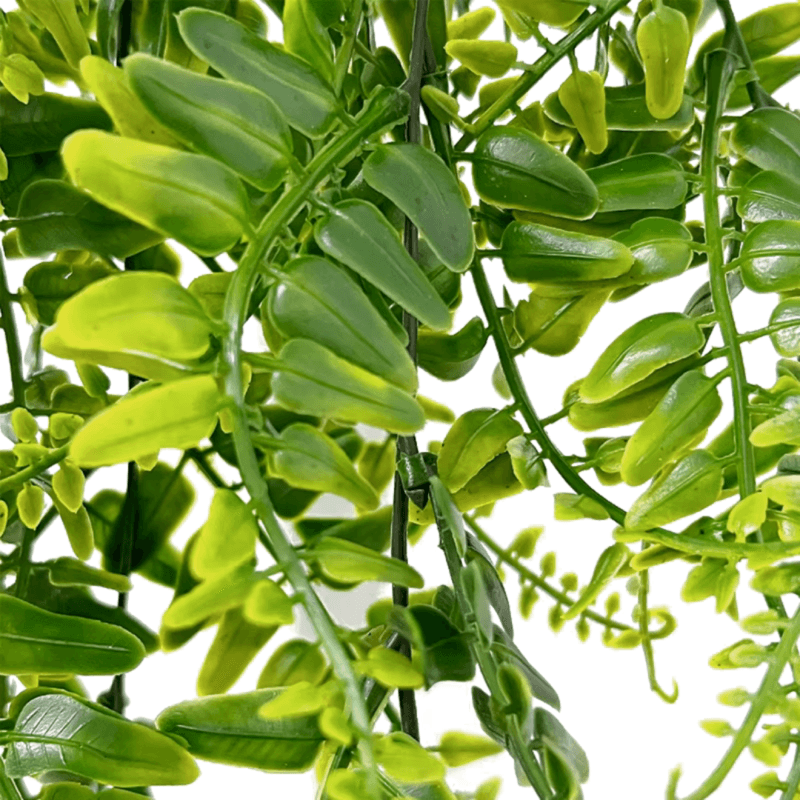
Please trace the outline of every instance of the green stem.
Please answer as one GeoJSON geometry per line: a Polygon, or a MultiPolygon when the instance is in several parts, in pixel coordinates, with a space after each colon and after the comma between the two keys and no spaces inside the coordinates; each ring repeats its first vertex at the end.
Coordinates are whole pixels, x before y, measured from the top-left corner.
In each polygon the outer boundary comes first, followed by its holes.
{"type": "MultiPolygon", "coordinates": [[[[420,115],[425,46],[427,38],[426,22],[428,16],[429,0],[416,0],[408,78],[405,85],[410,97],[409,117],[404,130],[404,140],[409,143],[419,145],[421,141],[421,124],[420,115]]],[[[395,473],[393,492],[393,509],[391,525],[391,557],[408,563],[408,538],[409,500],[399,475],[395,473]]],[[[398,693],[402,731],[418,741],[420,737],[415,692],[409,689],[400,689],[398,693]]],[[[412,361],[417,364],[417,352],[418,320],[404,310],[402,319],[404,329],[408,336],[407,350],[412,361]]],[[[419,231],[410,219],[405,217],[403,241],[407,252],[414,261],[419,260],[419,231]]],[[[418,450],[415,436],[400,436],[397,440],[397,449],[400,454],[415,455],[418,450]]],[[[409,601],[409,592],[406,586],[392,585],[393,604],[407,608],[409,601]]],[[[398,650],[407,657],[411,657],[411,643],[401,637],[398,641],[398,650]]]]}
{"type": "Polygon", "coordinates": [[[22,353],[14,316],[11,295],[7,280],[4,256],[0,247],[0,323],[4,332],[9,365],[12,389],[12,396],[15,404],[21,406],[24,402],[24,382],[22,353]]]}
{"type": "Polygon", "coordinates": [[[275,554],[303,605],[331,662],[335,675],[342,682],[349,705],[352,721],[357,732],[360,758],[367,775],[370,796],[379,797],[379,780],[371,738],[370,717],[361,692],[361,685],[328,612],[317,596],[300,561],[276,517],[251,439],[245,409],[241,351],[242,333],[259,265],[279,234],[305,204],[308,197],[333,169],[350,160],[363,146],[368,137],[403,119],[407,109],[407,97],[401,92],[383,91],[360,115],[355,125],[325,146],[308,166],[306,175],[298,184],[288,189],[266,215],[242,257],[226,294],[224,312],[228,332],[223,341],[223,353],[226,367],[225,390],[230,401],[233,420],[233,440],[240,471],[254,508],[264,527],[275,554]]]}
{"type": "MultiPolygon", "coordinates": [[[[642,647],[645,658],[648,679],[650,687],[661,699],[670,704],[676,702],[678,697],[678,688],[673,678],[673,692],[670,696],[662,689],[657,680],[655,670],[655,662],[652,641],[649,630],[649,620],[647,603],[649,590],[649,570],[642,570],[639,574],[639,582],[638,603],[640,616],[639,621],[639,631],[642,637],[642,647]]],[[[643,548],[648,547],[644,543],[643,548]]]]}
{"type": "Polygon", "coordinates": [[[781,795],[780,800],[794,800],[800,783],[800,741],[796,745],[792,766],[786,780],[784,791],[781,795]]]}
{"type": "Polygon", "coordinates": [[[363,16],[363,3],[358,3],[354,14],[346,33],[344,34],[342,43],[336,56],[334,67],[334,76],[333,85],[334,91],[337,97],[341,95],[343,86],[356,44],[358,32],[363,16]]]}
{"type": "MultiPolygon", "coordinates": [[[[460,576],[463,566],[452,536],[440,523],[442,512],[436,505],[435,496],[431,494],[431,501],[434,505],[436,523],[440,537],[440,546],[444,552],[447,565],[456,598],[457,604],[468,627],[472,628],[472,649],[490,693],[496,698],[505,696],[499,684],[496,665],[488,649],[482,646],[483,636],[481,629],[470,612],[471,606],[464,593],[460,576]]],[[[507,746],[512,756],[522,769],[529,782],[541,799],[548,800],[553,796],[544,774],[514,718],[508,716],[506,720],[509,725],[507,735],[507,746]]]]}
{"type": "Polygon", "coordinates": [[[591,498],[605,508],[611,518],[620,525],[624,525],[625,511],[590,486],[568,462],[550,438],[535,411],[526,390],[518,369],[484,271],[477,258],[471,269],[475,286],[484,314],[487,319],[506,381],[519,410],[531,433],[539,444],[546,458],[550,461],[561,476],[575,492],[591,498]]]}
{"type": "MultiPolygon", "coordinates": [[[[469,528],[473,531],[478,539],[502,562],[510,566],[522,577],[558,602],[567,607],[573,606],[575,600],[566,593],[559,590],[524,565],[519,558],[513,555],[499,545],[481,528],[473,517],[465,514],[464,519],[469,528]]],[[[589,619],[606,627],[622,631],[635,630],[630,626],[619,622],[609,617],[587,609],[582,615],[589,619]]]]}
{"type": "MultiPolygon", "coordinates": [[[[744,721],[734,737],[728,750],[718,765],[697,790],[687,796],[682,800],[702,800],[710,795],[720,786],[742,752],[749,743],[760,719],[770,702],[800,632],[800,609],[798,609],[785,630],[776,648],[769,656],[769,665],[756,695],[751,704],[744,721]]],[[[670,800],[674,800],[674,794],[670,800]]]]}
{"type": "Polygon", "coordinates": [[[69,449],[69,445],[67,444],[48,453],[41,459],[6,478],[0,480],[0,495],[5,493],[20,486],[44,472],[52,466],[58,463],[68,456],[69,449]]]}
{"type": "Polygon", "coordinates": [[[583,41],[588,38],[601,26],[610,19],[621,9],[629,4],[630,0],[611,0],[606,7],[592,14],[565,36],[555,43],[549,51],[541,57],[520,76],[517,81],[476,119],[470,131],[464,134],[455,145],[455,149],[460,151],[465,149],[515,103],[519,101],[539,80],[563,58],[569,55],[583,41]]]}

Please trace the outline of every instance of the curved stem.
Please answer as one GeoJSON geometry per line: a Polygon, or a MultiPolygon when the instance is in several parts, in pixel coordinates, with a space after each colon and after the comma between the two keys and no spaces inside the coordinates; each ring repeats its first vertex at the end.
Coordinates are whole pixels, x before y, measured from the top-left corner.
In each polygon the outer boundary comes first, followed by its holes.
{"type": "Polygon", "coordinates": [[[370,796],[379,797],[378,772],[372,745],[370,717],[362,694],[360,680],[354,671],[348,654],[337,635],[335,627],[326,609],[317,596],[302,565],[274,513],[267,486],[256,456],[247,421],[242,376],[242,333],[260,263],[283,229],[306,203],[308,197],[331,170],[348,161],[361,149],[368,137],[405,118],[408,98],[402,92],[384,91],[361,114],[354,125],[325,147],[308,166],[305,177],[295,186],[288,189],[266,215],[242,257],[225,296],[224,317],[229,329],[222,342],[225,365],[225,391],[230,403],[233,420],[233,440],[239,469],[257,515],[264,526],[271,546],[308,615],[330,660],[335,674],[342,684],[349,704],[352,721],[357,732],[360,758],[366,771],[370,796]]]}
{"type": "Polygon", "coordinates": [[[555,43],[549,51],[541,57],[524,72],[511,87],[507,90],[475,120],[470,130],[459,139],[455,146],[458,151],[465,150],[471,143],[491,126],[493,122],[517,102],[552,68],[563,58],[569,55],[583,41],[589,37],[618,11],[629,4],[631,0],[612,0],[606,7],[593,13],[582,23],[578,25],[568,34],[555,43]]]}
{"type": "Polygon", "coordinates": [[[769,665],[761,684],[742,725],[736,733],[728,750],[716,768],[700,787],[682,800],[702,800],[710,795],[720,786],[742,752],[749,743],[759,721],[770,702],[800,632],[800,607],[792,618],[775,650],[769,655],[769,665]]]}
{"type": "Polygon", "coordinates": [[[478,259],[476,259],[471,270],[476,289],[484,314],[487,319],[506,381],[519,410],[531,433],[540,445],[545,456],[553,465],[560,475],[575,492],[591,498],[605,508],[611,518],[620,525],[624,525],[625,511],[590,486],[568,462],[550,438],[535,411],[521,377],[495,302],[484,271],[478,259]]]}
{"type": "MultiPolygon", "coordinates": [[[[651,689],[664,701],[671,704],[677,701],[678,695],[678,688],[673,678],[673,691],[671,695],[666,693],[659,684],[656,677],[654,655],[652,641],[649,630],[649,620],[647,604],[649,588],[649,570],[645,569],[639,573],[639,582],[638,603],[640,616],[639,623],[639,631],[642,637],[642,647],[645,659],[649,684],[651,689]]],[[[648,547],[644,543],[643,548],[648,547]]]]}
{"type": "Polygon", "coordinates": [[[796,743],[794,759],[789,773],[787,777],[785,788],[781,795],[780,800],[794,800],[797,791],[800,784],[800,743],[796,743]]]}
{"type": "MultiPolygon", "coordinates": [[[[475,519],[468,515],[464,515],[464,519],[468,526],[482,543],[504,563],[511,567],[522,577],[558,602],[569,608],[576,601],[566,593],[556,588],[523,564],[520,559],[505,550],[492,539],[478,524],[475,519]]],[[[606,627],[622,631],[633,630],[632,626],[627,625],[588,609],[580,615],[606,627]]]]}

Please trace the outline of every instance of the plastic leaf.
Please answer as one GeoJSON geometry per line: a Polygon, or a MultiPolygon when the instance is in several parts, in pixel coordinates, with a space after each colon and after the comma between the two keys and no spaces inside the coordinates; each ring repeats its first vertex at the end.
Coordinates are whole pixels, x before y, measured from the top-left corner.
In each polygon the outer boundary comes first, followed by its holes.
{"type": "Polygon", "coordinates": [[[418,589],[423,587],[424,581],[418,572],[406,563],[396,559],[376,553],[375,551],[357,544],[333,537],[326,537],[315,543],[308,553],[309,558],[317,562],[324,573],[333,579],[348,582],[377,581],[386,582],[418,589]]]}
{"type": "Polygon", "coordinates": [[[630,550],[622,543],[617,543],[605,549],[599,557],[588,585],[583,590],[575,603],[566,610],[563,615],[564,620],[573,619],[589,607],[599,595],[610,583],[620,569],[630,556],[630,550]]]}
{"type": "Polygon", "coordinates": [[[201,580],[210,579],[222,576],[239,566],[248,562],[255,557],[255,547],[258,531],[252,513],[245,504],[234,492],[224,489],[217,489],[211,502],[208,519],[201,529],[190,558],[190,569],[194,576],[201,580]]]}
{"type": "Polygon", "coordinates": [[[596,72],[573,71],[558,90],[558,96],[563,106],[568,112],[584,142],[588,151],[592,153],[602,153],[608,146],[608,131],[605,118],[606,99],[603,76],[596,72]]]}
{"type": "Polygon", "coordinates": [[[477,735],[458,732],[447,732],[442,735],[438,751],[442,759],[448,767],[462,766],[480,759],[502,752],[503,748],[491,739],[477,735]]]}
{"type": "Polygon", "coordinates": [[[377,761],[386,771],[393,778],[411,783],[429,783],[438,781],[443,779],[445,774],[445,766],[437,757],[424,749],[409,736],[403,733],[394,733],[380,737],[375,743],[375,753],[377,761]]]}
{"type": "Polygon", "coordinates": [[[122,399],[89,421],[74,437],[70,446],[70,457],[75,464],[82,467],[91,467],[125,462],[171,446],[180,449],[193,447],[210,435],[215,426],[222,399],[215,380],[208,376],[198,376],[158,386],[122,399]]]}
{"type": "Polygon", "coordinates": [[[425,682],[423,674],[414,667],[409,659],[400,653],[383,647],[375,647],[370,650],[366,658],[356,662],[356,669],[362,674],[372,678],[388,688],[418,689],[423,687],[425,682]]]}
{"type": "Polygon", "coordinates": [[[278,647],[269,658],[258,679],[258,688],[279,687],[288,686],[302,681],[315,685],[319,684],[327,672],[328,666],[317,644],[303,640],[295,639],[286,642],[278,647]]]}
{"type": "Polygon", "coordinates": [[[269,579],[259,580],[252,588],[243,607],[243,615],[252,623],[266,627],[292,624],[294,620],[293,605],[292,601],[278,585],[269,579]]]}
{"type": "Polygon", "coordinates": [[[409,256],[392,226],[375,206],[362,200],[347,200],[338,204],[330,215],[320,220],[315,227],[315,240],[324,251],[344,263],[424,323],[435,329],[449,328],[450,316],[446,307],[419,266],[409,256]]]}
{"type": "Polygon", "coordinates": [[[434,252],[446,266],[457,272],[463,272],[470,266],[474,250],[474,240],[470,215],[455,176],[436,155],[421,146],[408,144],[378,145],[363,165],[363,175],[368,184],[391,200],[420,230],[434,252]]]}
{"type": "Polygon", "coordinates": [[[144,725],[130,721],[103,707],[63,694],[47,694],[33,697],[22,708],[15,722],[5,757],[6,772],[11,777],[21,777],[63,770],[88,780],[124,787],[135,787],[145,785],[185,785],[193,782],[199,775],[198,768],[186,750],[169,737],[144,725]],[[21,741],[13,741],[14,734],[19,734],[21,741]]]}
{"type": "Polygon", "coordinates": [[[236,244],[248,226],[248,200],[243,185],[229,168],[210,158],[132,139],[124,139],[99,131],[87,130],[74,133],[64,141],[61,151],[64,163],[71,180],[102,204],[168,237],[174,238],[201,255],[214,256],[236,244]]]}
{"type": "Polygon", "coordinates": [[[495,78],[499,78],[506,74],[514,65],[518,55],[517,48],[512,44],[504,42],[468,39],[452,39],[444,46],[447,54],[461,63],[476,74],[495,78]]]}

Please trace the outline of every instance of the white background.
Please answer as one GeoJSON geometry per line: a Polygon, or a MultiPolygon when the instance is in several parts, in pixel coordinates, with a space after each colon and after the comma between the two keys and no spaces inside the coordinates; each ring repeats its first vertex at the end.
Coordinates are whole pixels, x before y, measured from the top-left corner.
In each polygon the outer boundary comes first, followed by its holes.
{"type": "MultiPolygon", "coordinates": [[[[679,561],[652,571],[650,606],[668,605],[678,618],[678,629],[669,639],[655,643],[657,675],[668,692],[675,678],[681,691],[677,703],[669,706],[649,691],[642,651],[614,651],[601,646],[599,627],[593,625],[589,642],[580,644],[571,624],[555,635],[547,625],[548,598],[540,599],[530,620],[517,620],[516,641],[535,666],[552,682],[562,698],[562,721],[588,753],[592,770],[585,797],[620,800],[646,800],[663,796],[668,773],[677,763],[684,767],[678,795],[685,795],[704,779],[725,751],[728,740],[713,739],[698,728],[700,719],[722,717],[737,727],[747,709],[730,709],[716,704],[716,694],[737,685],[755,690],[764,669],[717,673],[708,667],[709,656],[745,635],[727,615],[714,615],[713,600],[687,606],[678,597],[689,566],[679,561]]],[[[542,417],[559,410],[564,388],[586,372],[601,351],[616,335],[646,314],[682,310],[694,290],[705,281],[704,267],[601,310],[581,343],[569,356],[557,360],[532,352],[519,361],[537,411],[542,417]]],[[[486,527],[499,543],[508,544],[520,529],[537,523],[547,527],[531,566],[549,549],[558,552],[558,574],[574,570],[585,583],[599,554],[611,541],[611,522],[553,523],[551,491],[541,489],[501,502],[486,527]]],[[[152,655],[126,679],[130,716],[152,719],[169,704],[194,697],[197,672],[215,631],[207,629],[176,653],[152,655]]],[[[201,762],[202,776],[192,787],[157,787],[153,794],[160,800],[218,797],[233,792],[240,796],[313,798],[313,775],[283,776],[201,762]]],[[[435,745],[444,730],[479,731],[471,705],[468,684],[443,684],[418,697],[423,745],[435,745]]],[[[490,387],[496,355],[489,344],[475,369],[457,384],[445,384],[421,373],[421,392],[450,406],[457,415],[477,406],[499,406],[504,403],[490,387]]],[[[471,790],[491,775],[504,777],[503,800],[533,796],[530,789],[517,787],[510,759],[503,754],[449,772],[449,783],[454,789],[471,790]]],[[[325,599],[340,622],[358,627],[364,624],[363,610],[374,598],[388,594],[387,586],[363,586],[356,595],[325,592],[325,599]]],[[[135,576],[129,609],[156,630],[172,593],[135,576]]],[[[410,561],[425,575],[427,587],[449,582],[434,532],[429,531],[411,552],[410,561]]],[[[748,330],[765,325],[776,298],[745,293],[735,303],[740,330],[748,330]]],[[[716,796],[730,800],[752,796],[746,784],[767,768],[744,755],[716,796]]],[[[770,385],[774,379],[774,353],[767,341],[745,345],[749,381],[770,385]]],[[[178,547],[203,523],[210,499],[208,485],[189,468],[198,490],[197,506],[172,539],[178,547]]],[[[282,631],[238,682],[233,691],[252,690],[268,655],[277,644],[298,631],[282,631]]],[[[67,552],[64,534],[54,525],[35,548],[37,561],[67,552]]],[[[561,449],[568,453],[580,453],[582,436],[563,421],[549,429],[561,449]]],[[[748,589],[749,574],[744,568],[738,598],[741,617],[764,608],[761,598],[748,589]]],[[[480,311],[469,276],[463,282],[464,301],[456,317],[456,329],[480,311]]],[[[124,467],[104,470],[87,486],[87,497],[107,485],[123,486],[124,467]]],[[[527,98],[542,99],[568,75],[566,59],[527,98]]],[[[606,490],[615,502],[627,508],[639,491],[622,486],[606,490]]],[[[313,510],[322,515],[346,512],[346,505],[327,498],[313,510]]],[[[9,264],[12,291],[19,286],[28,264],[17,260],[9,264]]],[[[444,435],[447,426],[430,425],[419,439],[422,447],[444,435]]],[[[629,622],[634,600],[618,582],[623,604],[620,619],[629,622]]],[[[185,285],[203,270],[186,255],[182,279],[185,285]]],[[[757,9],[761,3],[733,1],[739,18],[757,9]]],[[[503,285],[500,265],[486,265],[495,289],[503,285]]],[[[777,94],[783,102],[796,107],[795,90],[790,87],[777,94]]],[[[108,686],[106,678],[86,680],[94,695],[108,686]]],[[[513,573],[508,571],[508,590],[514,607],[518,593],[513,573]]],[[[701,43],[721,22],[714,16],[697,40],[701,43]]],[[[549,469],[553,492],[567,490],[553,469],[549,469]]],[[[591,70],[593,58],[591,47],[581,53],[581,65],[591,70]]],[[[0,386],[10,386],[6,363],[0,364],[0,386]]],[[[314,637],[309,624],[300,619],[299,635],[314,637]]],[[[264,346],[254,326],[249,347],[264,346]]],[[[730,418],[729,402],[712,435],[730,418]]],[[[271,38],[279,41],[279,24],[271,17],[271,38]]],[[[525,296],[520,286],[509,287],[515,300],[525,296]]],[[[532,61],[540,54],[521,50],[521,59],[532,61]]],[[[728,400],[729,384],[724,381],[721,392],[728,400]]],[[[161,455],[174,464],[174,452],[161,455]]],[[[687,219],[699,218],[691,208],[687,219]]]]}

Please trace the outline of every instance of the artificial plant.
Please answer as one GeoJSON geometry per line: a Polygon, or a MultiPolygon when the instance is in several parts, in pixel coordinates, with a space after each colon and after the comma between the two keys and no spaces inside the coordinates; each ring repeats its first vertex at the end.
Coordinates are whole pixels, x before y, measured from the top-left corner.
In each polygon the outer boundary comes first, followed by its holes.
{"type": "MultiPolygon", "coordinates": [[[[41,798],[121,800],[198,778],[197,758],[270,771],[317,770],[320,797],[453,799],[445,769],[506,749],[522,784],[541,799],[579,799],[589,771],[587,755],[558,719],[559,695],[514,640],[515,622],[501,576],[517,574],[522,618],[542,593],[553,599],[549,623],[557,629],[573,621],[582,640],[597,625],[607,646],[643,649],[648,685],[668,703],[676,699],[657,682],[652,644],[675,630],[670,611],[648,607],[649,573],[670,560],[688,563],[683,600],[706,600],[736,620],[740,575],[765,599],[765,611],[740,621],[749,637],[712,656],[718,668],[767,667],[757,693],[731,689],[720,701],[749,708],[741,728],[707,720],[708,732],[732,738],[723,760],[687,800],[711,796],[745,748],[775,769],[792,750],[792,765],[754,778],[754,792],[793,800],[800,784],[800,615],[782,601],[800,587],[800,366],[800,118],[770,95],[800,72],[800,58],[779,53],[800,38],[800,3],[777,4],[737,21],[728,0],[495,0],[269,0],[284,33],[267,37],[267,15],[254,0],[24,0],[0,18],[0,200],[4,206],[0,312],[9,366],[9,399],[0,408],[8,447],[0,456],[0,798],[28,798],[27,776],[42,779],[41,798]],[[531,350],[554,357],[571,352],[605,303],[646,303],[647,288],[694,269],[699,289],[682,310],[647,315],[604,347],[586,376],[569,387],[562,408],[540,418],[518,358],[531,350]],[[555,553],[532,563],[539,528],[501,542],[488,533],[493,505],[522,491],[546,492],[550,470],[572,489],[554,496],[557,519],[608,520],[593,575],[554,580],[555,553]],[[217,633],[199,672],[197,691],[147,725],[126,719],[125,675],[156,649],[173,651],[212,624],[217,633]],[[434,745],[418,727],[420,691],[442,681],[463,681],[486,737],[449,733],[434,745]],[[496,408],[474,408],[458,418],[434,399],[418,396],[417,366],[442,381],[468,381],[478,358],[495,359],[496,408]],[[335,623],[316,591],[321,584],[345,591],[366,580],[392,586],[357,631],[335,623]],[[175,591],[156,635],[126,607],[133,572],[175,591]],[[195,500],[183,467],[195,463],[213,496],[207,520],[180,552],[169,539],[195,500]],[[451,584],[428,588],[407,543],[426,532],[438,538],[451,584]],[[741,332],[731,304],[741,292],[778,293],[769,326],[741,332]],[[770,336],[777,352],[775,383],[765,388],[748,381],[742,344],[770,336]],[[85,478],[114,464],[127,464],[126,485],[86,495],[85,478]],[[316,636],[269,647],[276,630],[291,623],[301,604],[316,636]],[[589,433],[583,454],[563,454],[551,431],[557,422],[589,433]],[[483,313],[452,330],[464,280],[474,285],[483,313]],[[352,503],[352,516],[318,517],[312,504],[326,492],[352,503]],[[618,593],[602,595],[621,579],[638,596],[631,623],[620,621],[618,593]],[[541,80],[565,59],[572,70],[557,92],[535,95],[541,80]],[[252,691],[228,693],[256,657],[266,663],[252,691]],[[41,536],[63,539],[64,556],[37,562],[35,545],[41,536]],[[419,448],[426,419],[449,424],[444,441],[419,448]],[[688,62],[694,33],[713,17],[723,23],[688,62]],[[621,482],[647,488],[627,510],[612,499],[621,482]],[[732,399],[733,419],[707,442],[726,394],[732,399]],[[81,676],[109,675],[109,690],[89,698],[81,676]],[[199,259],[208,272],[183,286],[180,263],[199,259]],[[262,345],[243,347],[244,328],[261,324],[262,345]],[[119,592],[117,606],[99,602],[94,587],[119,592]],[[395,48],[375,45],[378,23],[387,28],[395,48]],[[753,738],[764,714],[778,715],[761,738],[753,738]],[[485,33],[500,13],[505,37],[485,33]],[[161,450],[178,450],[176,466],[158,459],[161,450]],[[223,461],[239,476],[231,483],[220,475],[223,461]],[[45,259],[24,271],[19,258],[45,259]]],[[[469,796],[491,800],[500,787],[489,780],[469,796]]]]}

